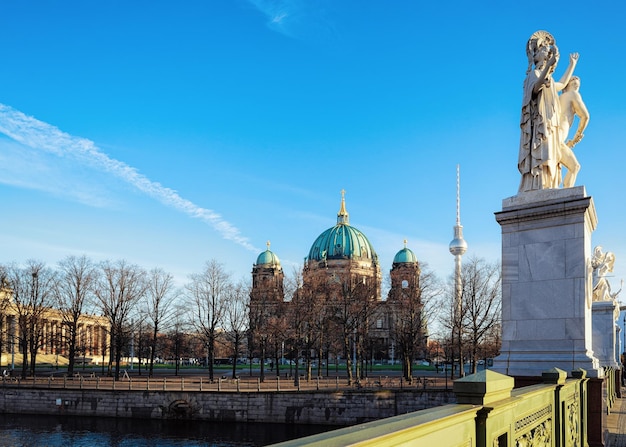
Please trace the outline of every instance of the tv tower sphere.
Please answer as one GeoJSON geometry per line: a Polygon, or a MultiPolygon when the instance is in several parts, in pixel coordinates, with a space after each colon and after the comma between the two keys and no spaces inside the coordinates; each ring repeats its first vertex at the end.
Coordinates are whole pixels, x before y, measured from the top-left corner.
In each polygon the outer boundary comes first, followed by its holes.
{"type": "Polygon", "coordinates": [[[455,256],[459,255],[463,255],[467,250],[467,244],[462,235],[462,226],[455,226],[455,232],[454,239],[450,242],[449,246],[449,250],[451,254],[455,256]]]}

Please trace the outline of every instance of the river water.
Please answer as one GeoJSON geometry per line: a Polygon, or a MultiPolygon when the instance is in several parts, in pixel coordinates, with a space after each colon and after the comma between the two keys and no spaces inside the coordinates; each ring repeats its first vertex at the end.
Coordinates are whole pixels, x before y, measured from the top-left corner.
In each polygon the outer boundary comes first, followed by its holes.
{"type": "Polygon", "coordinates": [[[0,447],[208,447],[262,446],[327,431],[338,427],[284,424],[239,423],[190,421],[172,421],[56,416],[0,414],[0,447]]]}

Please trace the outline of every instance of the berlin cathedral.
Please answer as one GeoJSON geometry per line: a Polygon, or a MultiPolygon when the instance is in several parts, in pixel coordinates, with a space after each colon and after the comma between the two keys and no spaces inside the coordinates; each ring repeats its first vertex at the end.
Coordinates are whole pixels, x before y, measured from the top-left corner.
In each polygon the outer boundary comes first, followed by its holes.
{"type": "Polygon", "coordinates": [[[366,236],[350,223],[345,201],[345,192],[343,191],[336,225],[324,231],[315,239],[304,262],[301,279],[287,291],[284,282],[284,272],[277,255],[268,249],[259,255],[252,269],[252,287],[250,297],[250,330],[256,340],[253,345],[260,357],[277,361],[290,352],[292,358],[297,356],[312,363],[316,361],[358,363],[365,367],[369,362],[384,363],[396,360],[409,363],[426,356],[427,328],[423,319],[420,295],[420,265],[414,253],[405,246],[394,257],[390,272],[390,286],[386,298],[382,297],[382,271],[376,251],[366,236]],[[285,351],[286,340],[291,347],[285,351]]]}

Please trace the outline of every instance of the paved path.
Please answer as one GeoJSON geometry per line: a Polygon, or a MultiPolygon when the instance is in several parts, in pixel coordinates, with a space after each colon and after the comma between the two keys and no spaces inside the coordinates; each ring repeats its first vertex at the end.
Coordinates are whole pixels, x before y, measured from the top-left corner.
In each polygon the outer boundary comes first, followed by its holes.
{"type": "MultiPolygon", "coordinates": [[[[626,397],[622,397],[621,399],[617,399],[611,413],[607,416],[606,421],[608,435],[606,447],[626,447],[626,397]]],[[[626,391],[623,387],[622,389],[622,396],[625,396],[624,392],[626,391]]]]}

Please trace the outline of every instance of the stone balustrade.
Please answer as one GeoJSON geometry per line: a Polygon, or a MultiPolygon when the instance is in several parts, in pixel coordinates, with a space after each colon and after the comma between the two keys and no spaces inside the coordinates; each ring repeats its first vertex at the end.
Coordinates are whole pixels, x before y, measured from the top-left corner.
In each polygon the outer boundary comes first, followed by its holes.
{"type": "MultiPolygon", "coordinates": [[[[282,447],[309,446],[357,446],[374,445],[378,447],[404,445],[496,447],[513,446],[599,446],[604,445],[595,420],[589,421],[589,396],[585,371],[573,371],[573,378],[567,379],[565,371],[555,368],[542,374],[543,383],[514,389],[514,378],[488,370],[455,381],[454,388],[458,403],[340,429],[275,445],[282,447]]],[[[604,386],[605,394],[612,392],[607,379],[604,386]]]]}

